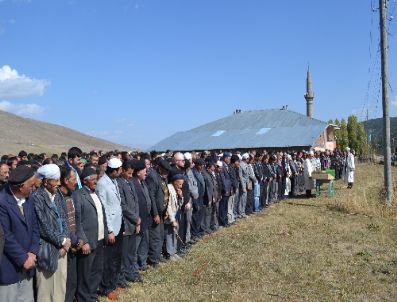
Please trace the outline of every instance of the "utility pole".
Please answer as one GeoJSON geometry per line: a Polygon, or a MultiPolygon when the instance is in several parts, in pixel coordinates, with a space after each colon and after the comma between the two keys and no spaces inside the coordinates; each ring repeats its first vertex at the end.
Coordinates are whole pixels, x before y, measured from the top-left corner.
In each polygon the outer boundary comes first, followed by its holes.
{"type": "Polygon", "coordinates": [[[390,103],[389,105],[388,82],[388,41],[386,24],[387,16],[387,0],[379,0],[380,22],[380,27],[381,35],[380,39],[381,45],[381,68],[382,90],[383,119],[383,129],[384,151],[384,182],[386,198],[386,203],[391,205],[393,194],[393,189],[391,167],[391,157],[390,134],[390,115],[389,111],[390,103]]]}

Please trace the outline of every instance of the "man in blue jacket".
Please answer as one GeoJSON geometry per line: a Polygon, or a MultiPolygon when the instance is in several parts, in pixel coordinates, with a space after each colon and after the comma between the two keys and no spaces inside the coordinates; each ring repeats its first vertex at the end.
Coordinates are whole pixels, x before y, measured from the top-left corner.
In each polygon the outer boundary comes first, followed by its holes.
{"type": "Polygon", "coordinates": [[[9,182],[5,189],[0,194],[0,222],[3,229],[5,237],[4,254],[0,263],[0,301],[5,302],[23,301],[26,302],[34,301],[33,292],[33,277],[35,273],[36,257],[38,253],[40,236],[34,208],[33,200],[29,196],[33,188],[35,182],[35,178],[33,170],[24,165],[18,167],[10,173],[9,182]]]}

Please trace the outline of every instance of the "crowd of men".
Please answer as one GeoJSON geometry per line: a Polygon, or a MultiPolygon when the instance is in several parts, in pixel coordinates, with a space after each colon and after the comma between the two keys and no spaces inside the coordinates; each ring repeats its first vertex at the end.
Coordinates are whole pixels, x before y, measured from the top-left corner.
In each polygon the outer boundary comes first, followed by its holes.
{"type": "Polygon", "coordinates": [[[311,197],[314,186],[313,172],[331,168],[335,170],[337,179],[344,178],[351,189],[354,181],[354,156],[350,150],[343,152],[277,152],[269,153],[265,151],[233,152],[142,153],[118,152],[101,153],[93,151],[88,154],[74,146],[66,153],[49,157],[45,154],[35,155],[21,151],[17,156],[7,155],[0,158],[0,302],[29,301],[98,301],[98,294],[116,301],[120,294],[133,283],[143,281],[141,273],[149,268],[155,268],[168,261],[178,261],[188,253],[189,249],[206,235],[234,224],[239,220],[264,210],[271,204],[299,195],[311,197]]]}

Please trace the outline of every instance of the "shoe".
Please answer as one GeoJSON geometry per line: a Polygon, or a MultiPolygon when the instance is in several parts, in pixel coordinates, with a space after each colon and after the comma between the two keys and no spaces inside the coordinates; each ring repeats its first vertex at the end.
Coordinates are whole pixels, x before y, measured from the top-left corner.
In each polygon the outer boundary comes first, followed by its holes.
{"type": "Polygon", "coordinates": [[[108,299],[114,301],[114,300],[118,300],[119,296],[119,294],[115,291],[113,291],[109,293],[105,296],[108,298],[108,299]]]}

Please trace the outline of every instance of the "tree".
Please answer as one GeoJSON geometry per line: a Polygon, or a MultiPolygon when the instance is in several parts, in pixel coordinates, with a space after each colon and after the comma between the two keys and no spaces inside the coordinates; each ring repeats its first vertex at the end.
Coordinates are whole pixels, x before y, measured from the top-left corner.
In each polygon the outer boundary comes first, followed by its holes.
{"type": "Polygon", "coordinates": [[[349,142],[348,137],[347,124],[345,120],[346,119],[342,119],[340,123],[340,129],[336,131],[337,141],[337,148],[340,150],[345,150],[347,146],[348,148],[349,142]]]}
{"type": "Polygon", "coordinates": [[[328,123],[329,125],[334,124],[334,122],[331,118],[329,121],[328,119],[328,123]]]}
{"type": "Polygon", "coordinates": [[[357,152],[358,152],[359,148],[359,144],[358,131],[359,123],[357,117],[353,115],[350,115],[348,118],[347,126],[348,138],[348,142],[350,147],[357,152]]]}

